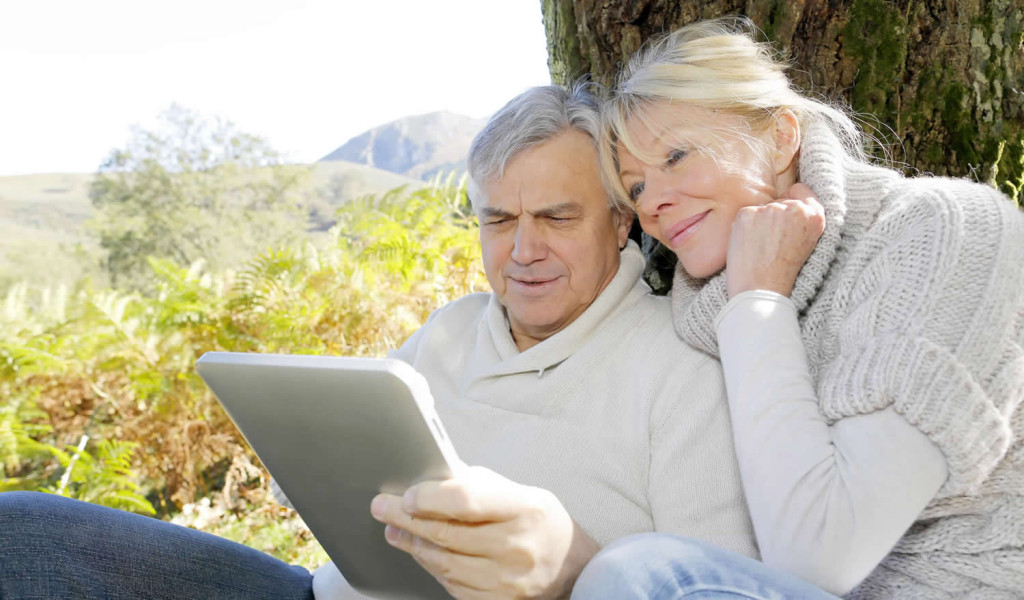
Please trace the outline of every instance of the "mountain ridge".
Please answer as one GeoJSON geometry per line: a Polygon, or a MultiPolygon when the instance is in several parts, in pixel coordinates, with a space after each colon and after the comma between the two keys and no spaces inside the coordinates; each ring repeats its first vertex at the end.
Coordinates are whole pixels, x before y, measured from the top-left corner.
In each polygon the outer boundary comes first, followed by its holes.
{"type": "Polygon", "coordinates": [[[369,166],[415,179],[430,180],[439,173],[455,171],[465,171],[467,153],[472,140],[486,122],[486,119],[478,119],[447,111],[437,111],[418,115],[407,116],[372,128],[352,138],[320,159],[318,163],[331,162],[341,160],[369,166]]]}

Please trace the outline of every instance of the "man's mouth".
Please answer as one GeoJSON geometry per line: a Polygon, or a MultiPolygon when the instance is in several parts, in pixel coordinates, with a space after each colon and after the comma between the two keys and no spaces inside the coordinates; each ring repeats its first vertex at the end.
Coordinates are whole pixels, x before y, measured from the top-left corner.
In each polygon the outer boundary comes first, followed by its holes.
{"type": "Polygon", "coordinates": [[[539,291],[544,289],[557,281],[558,277],[548,278],[524,278],[510,277],[509,279],[512,284],[524,291],[535,290],[539,291]]]}

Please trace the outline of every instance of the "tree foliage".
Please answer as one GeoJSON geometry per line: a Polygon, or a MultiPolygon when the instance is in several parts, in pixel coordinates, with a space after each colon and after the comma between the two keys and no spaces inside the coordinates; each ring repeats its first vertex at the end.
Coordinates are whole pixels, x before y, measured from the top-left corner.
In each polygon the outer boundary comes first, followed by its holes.
{"type": "Polygon", "coordinates": [[[90,223],[107,255],[104,264],[112,282],[119,288],[136,289],[148,272],[147,257],[167,258],[185,266],[201,258],[214,269],[234,265],[259,251],[298,239],[305,223],[305,207],[312,196],[308,167],[285,164],[263,139],[241,132],[229,121],[206,119],[175,104],[163,114],[158,128],[151,130],[135,128],[126,148],[113,150],[90,187],[90,197],[97,213],[90,223]]]}
{"type": "Polygon", "coordinates": [[[238,270],[218,269],[202,258],[182,267],[170,258],[148,258],[141,284],[152,293],[90,288],[35,291],[24,284],[11,289],[0,311],[0,395],[8,400],[0,410],[0,488],[49,490],[103,504],[170,517],[188,506],[191,516],[177,516],[194,525],[198,514],[225,514],[215,530],[274,552],[295,528],[278,522],[261,535],[240,524],[247,506],[264,506],[265,481],[256,459],[195,371],[194,363],[203,353],[211,350],[377,356],[400,344],[437,306],[468,293],[487,289],[480,265],[477,223],[467,208],[464,186],[450,179],[411,193],[398,190],[380,197],[367,197],[343,206],[323,248],[302,241],[258,254],[238,270]],[[195,502],[213,497],[215,507],[199,510],[195,502]]]}

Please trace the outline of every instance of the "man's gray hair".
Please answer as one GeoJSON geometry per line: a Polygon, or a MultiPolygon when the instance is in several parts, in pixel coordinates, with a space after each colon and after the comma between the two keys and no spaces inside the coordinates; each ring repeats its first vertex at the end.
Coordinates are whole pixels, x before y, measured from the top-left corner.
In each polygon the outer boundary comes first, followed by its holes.
{"type": "MultiPolygon", "coordinates": [[[[484,196],[483,188],[489,182],[502,178],[509,163],[520,154],[552,139],[564,131],[575,129],[589,136],[597,148],[601,129],[599,97],[589,89],[594,84],[578,83],[569,88],[556,85],[534,87],[517,96],[492,116],[486,125],[475,137],[470,147],[468,157],[468,193],[474,209],[478,211],[484,196]]],[[[612,194],[608,194],[610,208],[628,212],[632,208],[620,206],[612,194]]]]}

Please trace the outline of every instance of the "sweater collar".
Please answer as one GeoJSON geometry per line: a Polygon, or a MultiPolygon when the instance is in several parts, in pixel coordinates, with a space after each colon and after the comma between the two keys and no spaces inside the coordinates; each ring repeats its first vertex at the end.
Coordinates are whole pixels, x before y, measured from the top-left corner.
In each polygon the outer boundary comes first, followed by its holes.
{"type": "Polygon", "coordinates": [[[506,311],[499,301],[496,294],[492,293],[484,317],[488,335],[497,353],[498,361],[477,371],[478,376],[486,377],[533,371],[542,375],[543,371],[562,362],[583,345],[597,328],[631,302],[625,302],[631,296],[637,298],[649,292],[649,288],[642,280],[641,276],[644,266],[644,259],[638,247],[632,240],[620,253],[620,264],[614,277],[594,301],[580,316],[559,332],[523,352],[519,351],[512,337],[506,311]]]}
{"type": "MultiPolygon", "coordinates": [[[[820,289],[836,257],[848,218],[852,217],[859,227],[864,227],[874,218],[886,187],[898,175],[891,171],[859,162],[849,157],[834,134],[823,124],[813,124],[805,130],[799,158],[799,180],[814,189],[825,212],[825,229],[814,250],[798,275],[791,297],[800,315],[806,310],[820,289]],[[847,195],[857,199],[853,213],[849,213],[847,195]]],[[[690,276],[677,263],[672,288],[673,320],[678,334],[689,344],[715,357],[719,355],[716,335],[713,325],[714,319],[728,301],[725,271],[706,279],[697,279],[690,276]]]]}

